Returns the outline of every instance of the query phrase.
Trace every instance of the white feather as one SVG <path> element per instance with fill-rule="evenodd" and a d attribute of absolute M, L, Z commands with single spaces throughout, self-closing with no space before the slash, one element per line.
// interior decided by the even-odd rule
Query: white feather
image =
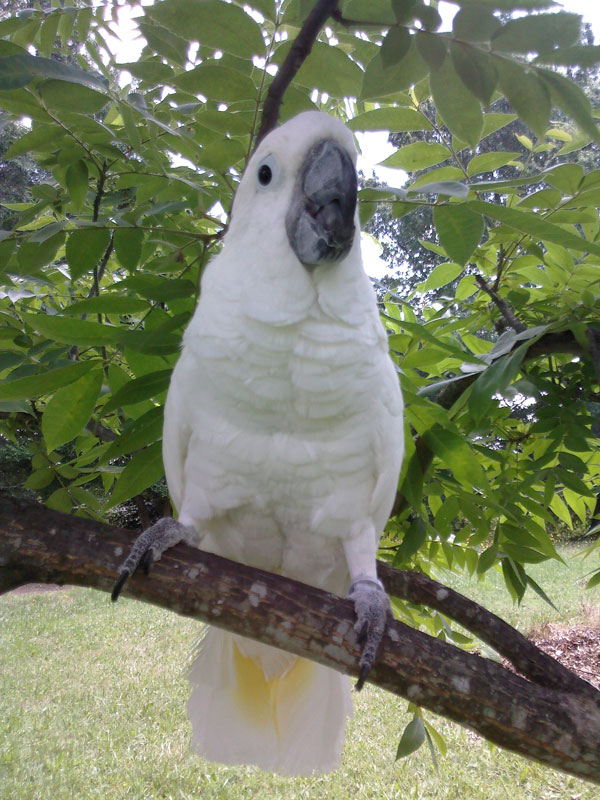
<path fill-rule="evenodd" d="M 195 521 L 205 549 L 342 595 L 356 574 L 374 574 L 376 542 L 392 507 L 403 450 L 402 399 L 372 289 L 362 267 L 358 220 L 353 248 L 342 261 L 308 270 L 301 265 L 287 240 L 285 218 L 300 165 L 311 145 L 325 136 L 336 140 L 356 159 L 352 135 L 341 123 L 323 114 L 308 111 L 287 123 L 264 139 L 248 166 L 234 202 L 231 224 L 221 253 L 206 267 L 199 304 L 185 335 L 183 353 L 174 371 L 165 413 L 164 460 L 170 492 L 182 518 Z M 270 770 L 293 774 L 330 769 L 339 762 L 346 716 L 352 712 L 347 679 L 336 672 L 211 628 L 191 672 L 192 694 L 189 705 L 195 749 L 210 759 L 228 763 L 253 763 Z M 258 704 L 254 721 L 234 687 L 256 668 L 270 687 L 270 699 Z M 264 192 L 255 179 L 256 165 L 267 155 L 276 160 L 280 173 L 275 190 Z"/>

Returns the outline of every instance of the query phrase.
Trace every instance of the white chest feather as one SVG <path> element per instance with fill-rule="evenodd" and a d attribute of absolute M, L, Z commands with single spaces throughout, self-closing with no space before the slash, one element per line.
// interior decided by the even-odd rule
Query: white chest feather
<path fill-rule="evenodd" d="M 300 318 L 275 325 L 244 309 L 243 298 L 233 296 L 223 305 L 206 293 L 186 336 L 184 351 L 174 373 L 166 409 L 165 438 L 173 452 L 164 451 L 169 489 L 180 511 L 184 508 L 208 537 L 202 546 L 241 561 L 332 588 L 332 574 L 340 564 L 341 542 L 358 520 L 383 515 L 375 522 L 380 531 L 390 508 L 372 508 L 384 463 L 391 473 L 389 493 L 394 491 L 401 455 L 401 418 L 389 414 L 392 406 L 401 414 L 401 399 L 374 303 L 357 308 L 362 324 L 352 324 L 329 316 L 316 298 L 298 298 L 300 307 L 308 306 Z"/>

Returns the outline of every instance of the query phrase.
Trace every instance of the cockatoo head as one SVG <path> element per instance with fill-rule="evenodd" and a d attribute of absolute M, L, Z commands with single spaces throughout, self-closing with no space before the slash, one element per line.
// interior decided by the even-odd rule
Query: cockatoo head
<path fill-rule="evenodd" d="M 265 236 L 273 237 L 273 231 L 280 231 L 287 241 L 280 241 L 281 246 L 291 248 L 297 259 L 310 271 L 318 265 L 338 262 L 346 257 L 358 236 L 357 199 L 356 151 L 352 135 L 343 123 L 322 112 L 309 111 L 299 114 L 267 135 L 249 160 L 234 201 L 230 231 L 239 226 L 264 231 Z"/>

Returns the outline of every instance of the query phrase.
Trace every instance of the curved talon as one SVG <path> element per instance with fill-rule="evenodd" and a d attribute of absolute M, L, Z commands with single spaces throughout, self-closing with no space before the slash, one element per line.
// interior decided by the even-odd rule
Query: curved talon
<path fill-rule="evenodd" d="M 140 566 L 142 566 L 144 572 L 147 576 L 150 572 L 150 568 L 154 560 L 154 554 L 151 548 L 145 552 L 141 558 L 140 562 Z"/>
<path fill-rule="evenodd" d="M 361 691 L 364 685 L 366 679 L 369 673 L 371 668 L 371 664 L 361 664 L 359 673 L 359 677 L 355 686 L 356 691 Z"/>
<path fill-rule="evenodd" d="M 120 574 L 115 584 L 111 594 L 111 598 L 112 602 L 116 602 L 125 583 L 130 575 L 129 570 L 123 569 Z"/>

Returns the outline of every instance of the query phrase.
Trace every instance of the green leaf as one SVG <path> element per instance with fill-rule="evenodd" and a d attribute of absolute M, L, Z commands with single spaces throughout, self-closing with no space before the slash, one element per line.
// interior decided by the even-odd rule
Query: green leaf
<path fill-rule="evenodd" d="M 59 316 L 42 313 L 36 314 L 22 314 L 23 322 L 47 338 L 58 342 L 70 345 L 89 346 L 115 344 L 119 343 L 127 337 L 129 333 L 118 327 L 85 320 L 71 319 Z"/>
<path fill-rule="evenodd" d="M 425 116 L 414 109 L 406 108 L 387 107 L 371 110 L 359 115 L 348 122 L 348 127 L 354 131 L 386 131 L 395 132 L 425 130 L 431 130 L 432 126 Z"/>
<path fill-rule="evenodd" d="M 513 353 L 509 353 L 497 359 L 484 371 L 480 374 L 472 385 L 469 400 L 469 409 L 476 420 L 481 420 L 487 413 L 493 401 L 493 396 L 503 391 L 514 379 L 520 370 L 523 359 L 531 343 L 527 341 L 517 348 Z"/>
<path fill-rule="evenodd" d="M 501 222 L 509 227 L 530 235 L 535 239 L 541 241 L 547 240 L 577 252 L 589 252 L 600 256 L 600 245 L 586 240 L 562 228 L 543 219 L 538 215 L 520 211 L 495 204 L 478 201 L 469 201 L 467 205 L 471 209 L 497 221 Z"/>
<path fill-rule="evenodd" d="M 55 473 L 53 469 L 49 467 L 45 467 L 32 472 L 24 482 L 24 487 L 33 490 L 39 490 L 45 488 L 51 484 L 55 477 Z"/>
<path fill-rule="evenodd" d="M 41 428 L 49 452 L 75 438 L 88 422 L 93 412 L 102 383 L 103 373 L 102 368 L 94 368 L 69 385 L 57 390 L 46 406 L 42 417 Z"/>
<path fill-rule="evenodd" d="M 129 72 L 135 77 L 142 81 L 152 84 L 159 84 L 168 83 L 174 75 L 174 71 L 172 67 L 162 62 L 157 56 L 152 58 L 137 62 L 118 63 L 119 70 L 125 70 Z"/>
<path fill-rule="evenodd" d="M 417 177 L 406 190 L 411 193 L 424 185 L 432 183 L 457 183 L 464 179 L 464 171 L 454 166 L 444 166 L 429 171 Z"/>
<path fill-rule="evenodd" d="M 246 58 L 265 55 L 265 45 L 260 26 L 238 6 L 216 0 L 196 0 L 192 3 L 187 0 L 164 0 L 146 8 L 146 15 L 154 22 L 166 28 L 174 34 L 188 41 L 196 41 L 211 48 L 222 50 L 235 56 Z"/>
<path fill-rule="evenodd" d="M 64 488 L 60 488 L 53 492 L 47 499 L 45 503 L 48 508 L 65 513 L 70 513 L 72 506 L 72 501 L 68 491 Z"/>
<path fill-rule="evenodd" d="M 410 48 L 412 40 L 409 31 L 404 27 L 391 27 L 383 41 L 380 54 L 383 65 L 386 69 L 402 60 Z"/>
<path fill-rule="evenodd" d="M 139 274 L 117 282 L 108 287 L 111 291 L 120 292 L 124 289 L 129 289 L 150 300 L 162 302 L 168 302 L 176 299 L 194 297 L 196 287 L 192 281 L 185 279 L 166 278 L 161 276 L 145 274 Z"/>
<path fill-rule="evenodd" d="M 425 740 L 425 728 L 421 717 L 415 717 L 406 727 L 403 733 L 397 749 L 396 760 L 407 756 L 419 749 Z"/>
<path fill-rule="evenodd" d="M 451 204 L 434 206 L 433 216 L 440 243 L 449 257 L 460 265 L 465 265 L 480 241 L 484 231 L 484 217 L 461 204 L 449 203 Z"/>
<path fill-rule="evenodd" d="M 55 12 L 47 15 L 40 28 L 40 53 L 44 56 L 49 56 L 54 48 L 60 16 L 58 12 Z"/>
<path fill-rule="evenodd" d="M 33 399 L 50 393 L 60 388 L 68 385 L 79 379 L 95 366 L 95 362 L 91 361 L 75 362 L 71 365 L 51 370 L 45 370 L 40 374 L 4 381 L 0 388 L 0 401 L 20 398 Z"/>
<path fill-rule="evenodd" d="M 178 88 L 194 94 L 201 94 L 211 100 L 230 102 L 250 98 L 255 95 L 256 89 L 251 79 L 237 70 L 211 63 L 204 63 L 193 69 L 182 73 L 171 82 Z"/>
<path fill-rule="evenodd" d="M 42 241 L 38 241 L 32 236 L 27 240 L 22 242 L 17 252 L 17 258 L 19 265 L 21 274 L 34 274 L 43 267 L 53 262 L 57 252 L 64 242 L 65 236 L 64 232 L 60 231 Z"/>
<path fill-rule="evenodd" d="M 467 89 L 455 70 L 451 60 L 447 57 L 442 67 L 433 71 L 430 76 L 430 85 L 433 98 L 436 108 L 442 119 L 453 135 L 466 142 L 472 147 L 476 146 L 480 139 L 483 128 L 483 116 L 479 100 Z"/>
<path fill-rule="evenodd" d="M 79 211 L 84 204 L 87 196 L 88 188 L 88 171 L 86 162 L 81 159 L 69 165 L 67 169 L 65 178 L 68 191 L 75 209 Z"/>
<path fill-rule="evenodd" d="M 423 439 L 428 446 L 440 459 L 444 464 L 452 470 L 456 479 L 462 484 L 470 489 L 476 487 L 485 488 L 488 483 L 484 472 L 477 458 L 462 435 L 441 427 L 440 423 L 435 423 L 432 428 L 423 434 Z"/>
<path fill-rule="evenodd" d="M 71 111 L 75 110 L 79 113 L 88 114 L 98 113 L 110 102 L 111 98 L 105 94 L 80 83 L 69 83 L 64 80 L 46 80 L 36 88 L 45 104 L 50 109 Z"/>
<path fill-rule="evenodd" d="M 559 73 L 542 68 L 537 68 L 537 73 L 545 85 L 550 90 L 553 100 L 566 115 L 572 119 L 581 130 L 596 142 L 600 143 L 600 134 L 596 122 L 592 116 L 590 102 L 582 90 L 574 83 Z"/>
<path fill-rule="evenodd" d="M 69 234 L 66 247 L 66 256 L 72 282 L 76 280 L 84 274 L 92 270 L 97 264 L 106 251 L 110 241 L 110 231 L 106 229 L 90 227 L 76 230 Z"/>
<path fill-rule="evenodd" d="M 598 570 L 588 581 L 586 584 L 586 589 L 591 589 L 599 585 L 600 585 L 600 570 Z"/>
<path fill-rule="evenodd" d="M 474 275 L 465 275 L 459 282 L 455 292 L 455 300 L 461 301 L 471 297 L 478 289 Z"/>
<path fill-rule="evenodd" d="M 453 33 L 456 38 L 466 41 L 485 42 L 489 42 L 492 36 L 502 24 L 498 18 L 494 16 L 491 10 L 476 5 L 460 8 L 453 20 Z"/>
<path fill-rule="evenodd" d="M 397 168 L 411 172 L 433 166 L 450 158 L 450 153 L 448 149 L 442 145 L 435 143 L 429 144 L 425 142 L 415 142 L 401 148 L 382 162 L 381 166 Z"/>
<path fill-rule="evenodd" d="M 139 298 L 128 296 L 112 296 L 106 292 L 97 297 L 91 297 L 75 303 L 62 309 L 62 313 L 66 315 L 75 315 L 97 313 L 126 315 L 149 311 L 151 307 L 148 301 Z"/>
<path fill-rule="evenodd" d="M 484 126 L 482 134 L 482 139 L 494 132 L 509 124 L 517 118 L 515 114 L 508 114 L 492 112 L 484 114 Z"/>
<path fill-rule="evenodd" d="M 303 63 L 294 79 L 295 83 L 308 89 L 316 88 L 336 98 L 342 98 L 348 96 L 357 96 L 360 92 L 363 79 L 363 73 L 356 63 L 352 60 L 339 48 L 317 41 L 312 47 L 310 55 Z M 280 66 L 292 46 L 292 42 L 288 40 L 278 47 L 272 61 Z"/>
<path fill-rule="evenodd" d="M 231 166 L 241 161 L 246 157 L 247 151 L 247 146 L 238 139 L 230 139 L 226 137 L 220 137 L 218 140 L 204 147 L 202 155 L 203 157 L 203 162 L 206 166 L 215 170 L 225 172 Z"/>
<path fill-rule="evenodd" d="M 582 166 L 578 164 L 562 164 L 549 170 L 546 175 L 546 182 L 555 187 L 563 194 L 567 195 L 570 194 L 575 195 L 582 184 L 584 177 L 584 172 Z"/>
<path fill-rule="evenodd" d="M 24 54 L 14 54 L 0 59 L 0 90 L 11 90 L 26 86 L 36 77 L 54 78 L 62 81 L 78 83 L 91 86 L 103 91 L 106 85 L 105 79 L 95 74 L 81 70 L 65 62 Z"/>
<path fill-rule="evenodd" d="M 413 35 L 411 39 L 411 46 L 404 58 L 393 66 L 386 69 L 383 64 L 381 54 L 377 54 L 368 64 L 363 77 L 362 89 L 360 95 L 362 100 L 375 100 L 399 93 L 414 85 L 427 76 L 429 69 L 416 48 Z"/>
<path fill-rule="evenodd" d="M 419 291 L 426 291 L 440 288 L 454 281 L 460 275 L 464 268 L 463 265 L 452 262 L 445 262 L 435 267 L 431 272 L 425 282 L 419 285 Z"/>
<path fill-rule="evenodd" d="M 51 152 L 63 138 L 64 134 L 54 128 L 50 125 L 43 125 L 37 124 L 27 133 L 22 136 L 11 145 L 6 154 L 7 158 L 11 158 L 31 151 L 36 152 Z"/>
<path fill-rule="evenodd" d="M 142 34 L 151 49 L 158 54 L 179 65 L 184 66 L 187 60 L 187 56 L 189 47 L 189 43 L 185 37 L 180 37 L 171 32 L 161 25 L 156 25 L 147 21 L 147 17 L 137 23 Z"/>
<path fill-rule="evenodd" d="M 568 46 L 574 44 L 580 36 L 581 17 L 576 14 L 561 12 L 557 13 L 529 15 L 511 19 L 493 35 L 491 43 L 493 50 L 524 54 L 534 52 L 542 53 L 551 49 L 556 46 Z"/>
<path fill-rule="evenodd" d="M 485 106 L 489 106 L 498 82 L 498 77 L 496 68 L 488 53 L 461 42 L 450 42 L 450 49 L 451 57 L 455 70 L 465 87 Z M 481 136 L 487 135 L 485 128 Z"/>
<path fill-rule="evenodd" d="M 132 272 L 136 269 L 140 259 L 144 237 L 144 231 L 140 229 L 123 227 L 115 230 L 113 240 L 117 257 L 122 266 Z"/>
<path fill-rule="evenodd" d="M 468 176 L 471 176 L 486 172 L 491 172 L 496 170 L 521 156 L 521 153 L 515 152 L 488 152 L 474 156 L 470 161 L 467 167 Z"/>
<path fill-rule="evenodd" d="M 519 116 L 538 137 L 542 138 L 549 124 L 551 108 L 550 94 L 546 86 L 538 77 L 538 73 L 506 58 L 493 56 L 500 89 Z"/>
<path fill-rule="evenodd" d="M 396 552 L 393 564 L 396 566 L 407 563 L 411 557 L 416 554 L 426 540 L 427 536 L 427 529 L 425 523 L 421 518 L 417 517 L 411 524 L 405 533 L 401 543 Z"/>
<path fill-rule="evenodd" d="M 139 449 L 160 440 L 162 436 L 163 424 L 163 406 L 153 408 L 130 423 L 118 439 L 111 443 L 101 458 L 101 463 L 105 464 L 111 460 Z"/>
<path fill-rule="evenodd" d="M 535 60 L 536 65 L 540 63 L 567 66 L 593 67 L 600 62 L 600 45 L 593 46 L 588 44 L 587 46 L 580 46 L 564 47 L 549 51 L 539 55 Z"/>
<path fill-rule="evenodd" d="M 493 566 L 496 560 L 498 552 L 498 547 L 495 543 L 480 554 L 477 566 L 477 574 L 482 575 Z"/>
<path fill-rule="evenodd" d="M 524 595 L 527 586 L 526 579 L 521 575 L 517 564 L 514 563 L 513 558 L 502 558 L 502 570 L 505 583 L 513 599 L 520 603 Z M 510 545 L 506 545 L 514 552 L 520 549 L 524 550 L 527 548 L 518 548 Z"/>
<path fill-rule="evenodd" d="M 401 25 L 405 25 L 414 19 L 414 8 L 417 4 L 418 0 L 391 0 L 391 9 L 396 22 Z M 360 9 L 366 12 L 368 8 L 371 13 L 375 12 L 373 16 L 360 16 L 356 15 L 356 18 L 365 19 L 373 22 L 378 21 L 383 22 L 387 21 L 387 5 L 374 3 L 370 0 L 366 0 L 367 7 Z M 356 8 L 356 0 L 349 0 L 351 7 Z M 365 0 L 360 4 L 364 6 Z"/>
<path fill-rule="evenodd" d="M 441 36 L 423 31 L 418 31 L 415 35 L 417 49 L 423 59 L 432 70 L 440 69 L 445 59 L 447 51 L 447 43 Z"/>
<path fill-rule="evenodd" d="M 172 370 L 168 369 L 149 373 L 138 378 L 132 380 L 123 386 L 113 395 L 104 408 L 105 413 L 124 406 L 134 404 L 158 396 L 168 389 Z"/>
<path fill-rule="evenodd" d="M 473 356 L 468 352 L 442 338 L 437 336 L 430 330 L 428 326 L 403 320 L 401 324 L 403 329 L 410 333 L 418 341 L 425 341 L 446 352 L 461 361 L 465 361 L 479 365 L 485 364 L 480 358 Z"/>
<path fill-rule="evenodd" d="M 85 6 L 79 11 L 77 19 L 77 33 L 79 42 L 86 42 L 92 19 L 93 9 L 91 6 Z"/>
<path fill-rule="evenodd" d="M 156 442 L 135 455 L 122 472 L 115 485 L 110 500 L 109 507 L 113 507 L 142 492 L 164 476 L 164 470 L 162 458 L 162 446 L 160 442 Z"/>

